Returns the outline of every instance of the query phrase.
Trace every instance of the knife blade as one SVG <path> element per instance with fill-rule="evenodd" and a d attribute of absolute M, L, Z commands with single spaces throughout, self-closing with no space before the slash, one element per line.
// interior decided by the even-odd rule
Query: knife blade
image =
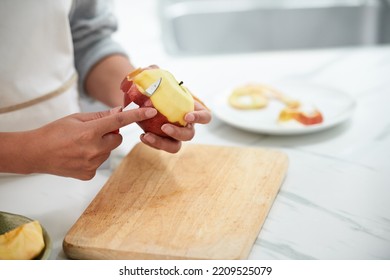
<path fill-rule="evenodd" d="M 153 95 L 160 85 L 162 80 L 162 77 L 159 78 L 159 79 L 152 84 L 145 90 L 145 94 L 149 97 L 151 97 Z"/>

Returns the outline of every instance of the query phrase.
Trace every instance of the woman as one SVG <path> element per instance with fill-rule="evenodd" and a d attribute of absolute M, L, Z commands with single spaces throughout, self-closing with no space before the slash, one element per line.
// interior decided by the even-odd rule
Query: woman
<path fill-rule="evenodd" d="M 0 4 L 0 136 L 0 172 L 21 174 L 38 173 L 45 173 L 71 177 L 86 180 L 94 176 L 98 167 L 107 159 L 113 149 L 120 145 L 122 138 L 120 134 L 111 133 L 120 127 L 152 117 L 156 114 L 156 109 L 141 108 L 122 112 L 123 93 L 119 89 L 120 82 L 126 74 L 134 68 L 122 48 L 113 41 L 110 36 L 116 29 L 116 23 L 106 1 L 91 0 L 87 1 L 15 0 L 2 0 Z M 189 125 L 181 128 L 168 124 L 163 125 L 162 130 L 174 139 L 162 138 L 150 133 L 141 136 L 141 141 L 150 146 L 173 153 L 179 151 L 182 141 L 189 141 L 195 134 L 193 123 L 208 123 L 211 119 L 211 115 L 201 104 L 197 103 L 195 112 L 187 114 L 185 118 Z M 78 91 L 114 108 L 107 112 L 87 113 L 79 113 Z"/>

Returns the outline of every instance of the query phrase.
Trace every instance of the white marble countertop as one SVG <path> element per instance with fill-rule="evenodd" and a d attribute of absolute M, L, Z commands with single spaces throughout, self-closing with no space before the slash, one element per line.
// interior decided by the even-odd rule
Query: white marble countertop
<path fill-rule="evenodd" d="M 154 45 L 135 60 L 136 64 L 143 65 L 154 63 L 181 75 L 181 79 L 207 104 L 213 96 L 232 85 L 249 81 L 265 82 L 283 78 L 328 85 L 348 93 L 357 99 L 357 107 L 351 120 L 334 128 L 321 132 L 298 136 L 273 136 L 251 133 L 229 126 L 215 117 L 210 125 L 204 126 L 198 125 L 193 143 L 271 148 L 284 151 L 289 157 L 289 169 L 285 180 L 249 256 L 250 259 L 390 259 L 390 77 L 390 46 L 363 48 L 352 48 L 243 54 L 237 55 L 190 57 L 167 57 L 162 50 Z M 16 213 L 40 220 L 48 231 L 53 241 L 52 259 L 63 259 L 62 241 L 66 233 L 110 176 L 110 170 L 100 169 L 94 179 L 87 182 L 47 175 L 0 177 L 0 211 Z M 112 155 L 111 163 L 114 167 L 123 155 L 127 153 L 138 140 L 139 128 L 134 125 L 123 129 L 124 142 Z"/>

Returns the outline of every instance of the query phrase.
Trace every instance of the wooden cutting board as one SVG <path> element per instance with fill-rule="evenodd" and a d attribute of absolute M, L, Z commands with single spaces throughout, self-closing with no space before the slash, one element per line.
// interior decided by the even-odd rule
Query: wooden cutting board
<path fill-rule="evenodd" d="M 64 250 L 68 257 L 75 259 L 243 259 L 247 258 L 264 222 L 287 171 L 288 161 L 286 155 L 279 151 L 256 148 L 185 144 L 179 153 L 171 154 L 153 149 L 139 142 L 124 159 L 88 207 L 66 235 L 63 244 Z"/>

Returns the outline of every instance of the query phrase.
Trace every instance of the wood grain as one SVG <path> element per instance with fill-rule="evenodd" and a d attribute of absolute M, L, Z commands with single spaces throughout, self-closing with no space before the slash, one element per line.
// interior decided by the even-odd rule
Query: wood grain
<path fill-rule="evenodd" d="M 279 151 L 256 148 L 186 144 L 178 154 L 171 154 L 153 149 L 139 143 L 124 159 L 85 211 L 65 236 L 63 247 L 68 257 L 75 259 L 246 259 L 263 224 L 285 176 L 288 164 L 287 156 Z"/>

